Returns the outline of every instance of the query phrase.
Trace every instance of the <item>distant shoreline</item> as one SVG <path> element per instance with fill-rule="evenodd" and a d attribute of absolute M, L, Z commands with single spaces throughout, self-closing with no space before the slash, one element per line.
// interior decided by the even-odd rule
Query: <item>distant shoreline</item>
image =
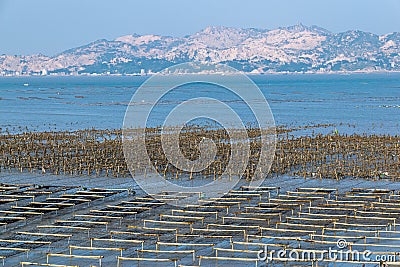
<path fill-rule="evenodd" d="M 308 71 L 306 72 L 258 72 L 260 73 L 252 72 L 240 72 L 241 74 L 253 76 L 264 75 L 342 75 L 365 74 L 395 74 L 400 73 L 400 70 L 386 71 L 388 70 L 364 71 L 361 70 L 357 71 L 345 71 L 315 72 Z M 26 75 L 22 74 L 18 75 L 0 75 L 0 78 L 15 78 L 19 77 L 23 78 L 30 77 L 150 77 L 159 73 L 154 73 L 152 74 L 139 75 L 135 74 L 77 74 L 60 74 L 38 75 Z M 217 74 L 224 75 L 230 75 L 229 71 L 228 73 L 187 73 L 167 74 L 170 75 L 213 75 Z M 236 75 L 239 73 L 235 73 L 232 75 Z"/>

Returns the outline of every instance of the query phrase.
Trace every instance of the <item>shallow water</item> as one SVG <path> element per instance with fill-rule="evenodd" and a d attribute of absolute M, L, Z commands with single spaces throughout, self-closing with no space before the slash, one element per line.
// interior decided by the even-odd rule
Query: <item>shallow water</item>
<path fill-rule="evenodd" d="M 335 123 L 340 132 L 384 133 L 397 134 L 399 130 L 400 106 L 400 73 L 386 74 L 316 75 L 259 75 L 250 77 L 260 88 L 269 102 L 277 125 L 302 125 L 324 123 Z M 147 77 L 1 77 L 0 82 L 0 128 L 16 132 L 26 130 L 72 130 L 84 128 L 122 128 L 126 108 L 133 94 Z M 210 97 L 224 101 L 239 113 L 243 121 L 251 121 L 253 117 L 243 103 L 219 87 L 194 84 L 177 90 L 164 98 L 154 110 L 150 121 L 155 124 L 160 124 L 168 111 L 183 101 L 195 97 Z M 322 131 L 332 131 L 331 127 Z"/>

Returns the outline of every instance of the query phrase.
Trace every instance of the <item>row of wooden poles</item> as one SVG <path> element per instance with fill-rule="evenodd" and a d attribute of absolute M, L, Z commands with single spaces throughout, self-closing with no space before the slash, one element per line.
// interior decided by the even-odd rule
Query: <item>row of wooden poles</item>
<path fill-rule="evenodd" d="M 400 137 L 385 135 L 362 135 L 358 134 L 344 135 L 335 133 L 323 135 L 317 134 L 306 136 L 295 136 L 288 134 L 295 129 L 279 127 L 275 129 L 277 136 L 275 155 L 270 172 L 262 175 L 296 175 L 304 177 L 312 177 L 340 179 L 344 177 L 356 177 L 374 179 L 390 178 L 394 180 L 400 177 Z M 121 130 L 105 130 L 87 129 L 89 130 L 50 132 L 29 132 L 18 134 L 0 134 L 0 171 L 40 172 L 61 175 L 86 175 L 120 177 L 126 177 L 131 176 L 124 156 Z M 197 160 L 200 156 L 199 145 L 204 138 L 212 139 L 216 145 L 217 152 L 213 162 L 208 167 L 196 172 L 177 169 L 174 162 L 169 162 L 163 151 L 160 128 L 146 128 L 146 151 L 133 147 L 129 151 L 134 154 L 131 158 L 139 159 L 128 162 L 133 175 L 147 173 L 140 160 L 149 157 L 153 165 L 159 173 L 170 179 L 205 177 L 217 179 L 225 172 L 232 153 L 232 143 L 226 130 L 199 126 L 189 128 L 180 133 L 179 142 L 181 152 L 188 160 Z M 245 172 L 241 173 L 230 173 L 230 175 L 240 175 L 249 180 L 257 168 L 265 167 L 269 162 L 259 162 L 261 147 L 260 130 L 252 128 L 247 130 L 250 142 L 250 155 Z M 246 140 L 235 140 L 236 148 L 247 145 Z"/>

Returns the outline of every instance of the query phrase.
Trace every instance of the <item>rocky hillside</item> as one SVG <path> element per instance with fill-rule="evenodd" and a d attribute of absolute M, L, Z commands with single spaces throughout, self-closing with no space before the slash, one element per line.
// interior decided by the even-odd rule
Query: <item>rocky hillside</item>
<path fill-rule="evenodd" d="M 262 73 L 271 72 L 321 72 L 344 71 L 400 71 L 400 33 L 392 33 L 380 36 L 375 34 L 356 30 L 339 33 L 333 33 L 316 26 L 297 25 L 272 30 L 258 29 L 244 29 L 224 27 L 209 27 L 195 34 L 181 38 L 152 35 L 129 35 L 120 37 L 114 40 L 98 40 L 83 46 L 71 49 L 51 57 L 42 55 L 14 56 L 0 55 L 0 74 L 129 74 L 154 72 L 177 63 L 192 61 L 217 62 L 225 63 L 246 72 Z"/>

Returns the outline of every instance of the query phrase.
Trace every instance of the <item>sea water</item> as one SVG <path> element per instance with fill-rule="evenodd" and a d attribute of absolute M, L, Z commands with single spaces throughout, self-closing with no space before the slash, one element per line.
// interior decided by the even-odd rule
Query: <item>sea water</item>
<path fill-rule="evenodd" d="M 258 86 L 268 101 L 277 125 L 298 126 L 322 124 L 332 124 L 336 125 L 325 130 L 330 131 L 334 128 L 341 132 L 398 134 L 400 127 L 400 73 L 383 73 L 381 74 L 308 74 L 290 75 L 263 75 L 249 76 Z M 122 128 L 126 108 L 134 93 L 148 77 L 124 76 L 101 77 L 0 77 L 0 126 L 3 132 L 7 130 L 11 132 L 53 130 L 74 130 L 86 128 Z M 181 88 L 177 88 L 164 97 L 153 109 L 149 122 L 149 126 L 161 125 L 166 115 L 178 104 L 195 97 L 209 97 L 225 102 L 236 111 L 245 122 L 250 122 L 254 119 L 249 108 L 236 96 L 225 89 L 216 86 L 204 84 L 191 84 Z"/>

